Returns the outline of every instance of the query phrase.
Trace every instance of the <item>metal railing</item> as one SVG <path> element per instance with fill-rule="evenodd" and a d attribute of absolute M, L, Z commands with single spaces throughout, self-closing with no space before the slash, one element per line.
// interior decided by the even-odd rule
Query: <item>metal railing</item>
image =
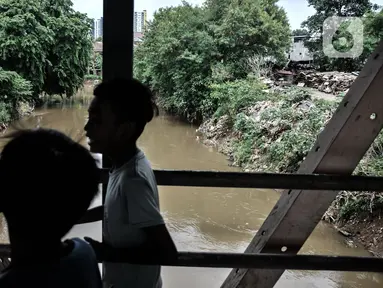
<path fill-rule="evenodd" d="M 379 191 L 383 191 L 383 177 L 357 176 L 342 175 L 288 174 L 263 173 L 226 172 L 204 171 L 186 171 L 154 170 L 158 185 L 163 186 L 225 187 L 238 188 L 262 188 L 287 189 L 286 194 L 290 189 L 321 190 Z M 128 259 L 122 258 L 115 260 L 119 262 L 128 262 L 134 264 L 191 267 L 230 268 L 282 269 L 295 270 L 359 271 L 366 272 L 383 272 L 383 259 L 374 257 L 357 257 L 314 255 L 301 255 L 289 254 L 288 250 L 284 252 L 280 249 L 281 245 L 276 245 L 274 254 L 215 253 L 189 252 L 179 252 L 177 259 L 169 261 L 163 261 L 156 259 L 142 258 L 141 262 L 134 262 Z M 3 243 L 0 247 L 0 258 L 6 259 L 11 256 L 10 246 Z M 108 175 L 106 169 L 99 169 L 102 175 L 100 182 L 106 184 Z M 81 223 L 87 223 L 102 220 L 102 213 L 93 218 Z M 103 258 L 98 260 L 102 262 Z"/>

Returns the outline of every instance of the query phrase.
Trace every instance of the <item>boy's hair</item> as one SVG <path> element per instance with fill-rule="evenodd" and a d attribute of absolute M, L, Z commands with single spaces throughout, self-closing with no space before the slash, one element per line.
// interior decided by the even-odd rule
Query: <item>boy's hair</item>
<path fill-rule="evenodd" d="M 30 229 L 30 221 L 34 218 L 37 226 L 42 225 L 47 231 L 47 235 L 54 239 L 61 239 L 84 214 L 98 191 L 100 174 L 96 161 L 87 149 L 60 132 L 48 129 L 38 129 L 18 131 L 10 135 L 11 139 L 4 147 L 0 159 L 0 169 L 3 181 L 3 187 L 0 193 L 0 208 L 9 222 L 15 225 L 25 225 L 25 229 Z M 47 222 L 51 222 L 49 230 L 43 225 Z"/>
<path fill-rule="evenodd" d="M 94 95 L 101 103 L 107 101 L 116 117 L 119 122 L 132 122 L 137 124 L 138 130 L 143 129 L 147 123 L 151 121 L 153 117 L 158 114 L 158 108 L 155 102 L 154 96 L 150 89 L 136 79 L 115 78 L 111 80 L 100 83 L 94 90 Z"/>

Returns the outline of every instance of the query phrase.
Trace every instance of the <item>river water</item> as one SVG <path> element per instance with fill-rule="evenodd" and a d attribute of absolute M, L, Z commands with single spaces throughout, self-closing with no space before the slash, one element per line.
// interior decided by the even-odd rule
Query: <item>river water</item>
<path fill-rule="evenodd" d="M 280 196 L 275 190 L 177 187 L 160 187 L 160 206 L 170 231 L 179 250 L 188 251 L 243 252 L 246 247 Z M 159 116 L 149 124 L 139 141 L 139 145 L 151 162 L 154 169 L 181 169 L 237 171 L 239 170 L 229 166 L 225 157 L 211 148 L 202 145 L 196 140 L 195 127 L 180 122 L 168 116 Z M 316 287 L 321 288 L 334 287 L 380 287 L 383 283 L 383 275 L 371 273 L 292 271 L 286 271 L 275 287 Z M 37 110 L 33 115 L 17 122 L 18 126 L 26 128 L 46 127 L 60 130 L 86 145 L 82 130 L 87 117 L 86 106 L 74 105 L 61 108 L 49 108 Z M 164 288 L 195 288 L 218 288 L 229 272 L 228 269 L 184 268 L 163 267 Z M 354 256 L 369 256 L 368 252 L 360 248 L 350 248 L 343 237 L 330 226 L 325 223 L 320 223 L 300 252 L 306 254 L 349 255 Z M 101 241 L 101 222 L 75 226 L 67 237 L 80 236 L 90 236 Z M 0 236 L 0 240 L 7 241 L 5 224 L 2 220 L 3 232 Z M 99 205 L 101 201 L 99 196 L 92 205 Z"/>

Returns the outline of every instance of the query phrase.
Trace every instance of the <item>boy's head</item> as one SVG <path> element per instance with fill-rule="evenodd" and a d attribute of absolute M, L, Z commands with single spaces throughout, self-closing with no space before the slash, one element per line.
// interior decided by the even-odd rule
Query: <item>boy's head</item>
<path fill-rule="evenodd" d="M 91 151 L 97 153 L 104 153 L 110 155 L 117 152 L 121 149 L 135 143 L 143 131 L 146 124 L 151 121 L 157 111 L 153 95 L 149 89 L 137 80 L 133 79 L 121 79 L 119 78 L 99 84 L 94 91 L 94 98 L 89 108 L 89 118 L 85 128 L 86 134 L 89 139 L 89 143 Z"/>
<path fill-rule="evenodd" d="M 0 192 L 0 210 L 5 215 L 12 235 L 12 229 L 18 233 L 26 233 L 35 232 L 37 237 L 43 237 L 55 240 L 62 238 L 84 214 L 98 191 L 100 173 L 96 161 L 86 148 L 75 142 L 65 135 L 58 131 L 45 129 L 19 131 L 11 135 L 11 140 L 4 146 L 0 160 L 0 170 L 2 178 L 2 188 Z"/>

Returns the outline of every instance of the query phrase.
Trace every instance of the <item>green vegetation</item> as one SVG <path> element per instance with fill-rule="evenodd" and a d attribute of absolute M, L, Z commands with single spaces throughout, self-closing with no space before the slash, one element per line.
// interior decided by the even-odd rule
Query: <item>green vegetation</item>
<path fill-rule="evenodd" d="M 85 76 L 85 80 L 101 80 L 101 76 L 99 76 L 97 72 L 99 72 L 101 75 L 103 58 L 101 54 L 94 51 L 89 64 L 89 73 L 91 70 L 92 74 L 88 74 Z"/>
<path fill-rule="evenodd" d="M 321 34 L 323 21 L 330 16 L 359 16 L 364 22 L 364 51 L 360 57 L 352 59 L 328 58 L 323 54 L 321 38 L 310 40 L 307 44 L 313 53 L 319 70 L 354 71 L 360 69 L 382 36 L 383 14 L 367 0 L 344 0 L 341 7 L 336 1 L 324 0 L 307 0 L 318 12 L 306 20 L 300 29 L 290 31 L 285 11 L 277 5 L 277 0 L 252 0 L 232 1 L 207 0 L 202 7 L 195 7 L 185 2 L 177 7 L 161 9 L 155 14 L 142 43 L 134 50 L 134 75 L 153 89 L 157 95 L 159 104 L 168 112 L 182 116 L 190 122 L 205 122 L 199 127 L 206 137 L 228 147 L 221 149 L 231 156 L 233 162 L 247 170 L 290 172 L 296 171 L 338 105 L 339 98 L 333 101 L 314 99 L 306 92 L 295 87 L 281 91 L 269 89 L 264 85 L 261 77 L 269 77 L 271 64 L 286 64 L 285 56 L 291 42 L 290 35 Z M 354 194 L 347 191 L 340 193 L 332 208 L 336 211 L 332 216 L 335 220 L 349 219 L 362 214 L 371 215 L 383 208 L 383 197 L 375 193 Z M 366 175 L 379 175 L 383 173 L 382 149 L 383 137 L 381 134 L 354 173 Z M 344 23 L 335 36 L 333 43 L 338 50 L 343 51 L 350 45 L 350 36 L 346 31 L 348 23 Z M 340 41 L 342 37 L 347 38 L 346 45 Z"/>
<path fill-rule="evenodd" d="M 0 89 L 2 93 L 0 101 L 0 122 L 7 122 L 17 115 L 16 107 L 18 102 L 22 101 L 32 105 L 41 104 L 42 96 L 58 95 L 68 97 L 73 96 L 82 85 L 90 61 L 92 49 L 92 43 L 89 33 L 91 26 L 91 21 L 83 14 L 73 11 L 71 0 L 61 0 L 57 1 L 49 0 L 0 0 L 0 51 L 2 56 L 0 60 Z"/>
<path fill-rule="evenodd" d="M 338 98 L 333 101 L 312 98 L 307 92 L 296 87 L 292 87 L 282 92 L 266 93 L 262 84 L 256 78 L 216 85 L 211 93 L 220 99 L 220 106 L 215 115 L 200 126 L 200 130 L 205 136 L 219 145 L 229 145 L 223 149 L 230 157 L 234 164 L 239 166 L 248 171 L 281 172 L 294 173 L 312 148 L 317 136 L 322 130 L 338 106 L 340 99 Z M 376 215 L 383 210 L 383 194 L 367 192 L 363 193 L 344 191 L 339 194 L 330 211 L 332 221 L 345 221 L 358 217 L 368 217 Z M 381 133 L 370 148 L 353 174 L 369 176 L 383 176 L 383 133 Z M 219 141 L 226 138 L 230 141 Z M 211 127 L 215 128 L 213 133 Z"/>
<path fill-rule="evenodd" d="M 383 16 L 382 11 L 378 11 L 378 6 L 373 4 L 368 0 L 343 0 L 339 5 L 336 1 L 328 0 L 308 0 L 309 5 L 315 9 L 317 12 L 302 23 L 302 27 L 309 31 L 309 35 L 318 37 L 308 40 L 305 44 L 314 55 L 314 62 L 318 70 L 325 71 L 337 70 L 340 71 L 357 71 L 362 68 L 366 60 L 375 48 L 383 35 Z M 359 57 L 353 58 L 330 58 L 324 54 L 322 47 L 322 41 L 323 23 L 329 16 L 352 17 L 360 17 L 364 25 L 364 34 L 359 36 L 356 30 L 352 32 L 358 37 L 363 37 L 363 42 L 364 48 L 363 52 Z M 337 50 L 342 52 L 347 51 L 351 48 L 355 40 L 347 28 L 351 29 L 349 21 L 345 21 L 340 26 L 335 35 L 332 43 Z"/>
<path fill-rule="evenodd" d="M 18 112 L 18 107 L 22 102 L 27 103 L 31 101 L 32 97 L 32 87 L 31 83 L 23 78 L 15 72 L 11 71 L 6 71 L 0 68 L 0 123 L 7 123 L 18 115 L 13 115 Z"/>
<path fill-rule="evenodd" d="M 314 99 L 305 91 L 295 87 L 279 92 L 265 92 L 263 85 L 256 79 L 249 79 L 232 83 L 219 84 L 213 88 L 212 95 L 221 95 L 224 100 L 220 102 L 220 106 L 215 115 L 208 121 L 201 126 L 204 131 L 204 125 L 223 126 L 232 132 L 229 153 L 234 163 L 247 170 L 275 172 L 295 172 L 314 143 L 317 135 L 322 130 L 336 108 L 339 100 L 335 101 L 328 101 L 320 99 Z M 220 139 L 222 130 L 217 130 L 212 138 Z M 236 89 L 235 84 L 240 85 L 240 89 Z"/>
<path fill-rule="evenodd" d="M 314 143 L 318 134 L 322 129 L 336 108 L 337 103 L 318 99 L 313 99 L 304 91 L 294 88 L 279 94 L 275 95 L 267 100 L 262 100 L 263 97 L 252 105 L 238 112 L 233 121 L 233 130 L 237 136 L 234 143 L 236 149 L 234 149 L 233 159 L 237 164 L 252 170 L 280 172 L 295 172 Z"/>
<path fill-rule="evenodd" d="M 290 46 L 289 27 L 285 11 L 276 5 L 277 0 L 259 1 L 248 0 L 238 1 L 228 1 L 208 0 L 203 7 L 194 7 L 184 2 L 182 6 L 161 9 L 154 15 L 154 19 L 144 37 L 144 42 L 135 49 L 135 62 L 134 72 L 135 76 L 150 85 L 153 90 L 159 95 L 160 104 L 169 112 L 183 116 L 190 121 L 197 122 L 202 120 L 218 107 L 207 107 L 205 102 L 209 101 L 210 91 L 210 85 L 217 81 L 228 81 L 243 78 L 251 71 L 247 60 L 255 54 L 267 55 L 278 60 L 284 59 L 284 51 Z M 206 106 L 208 111 L 203 110 Z"/>

